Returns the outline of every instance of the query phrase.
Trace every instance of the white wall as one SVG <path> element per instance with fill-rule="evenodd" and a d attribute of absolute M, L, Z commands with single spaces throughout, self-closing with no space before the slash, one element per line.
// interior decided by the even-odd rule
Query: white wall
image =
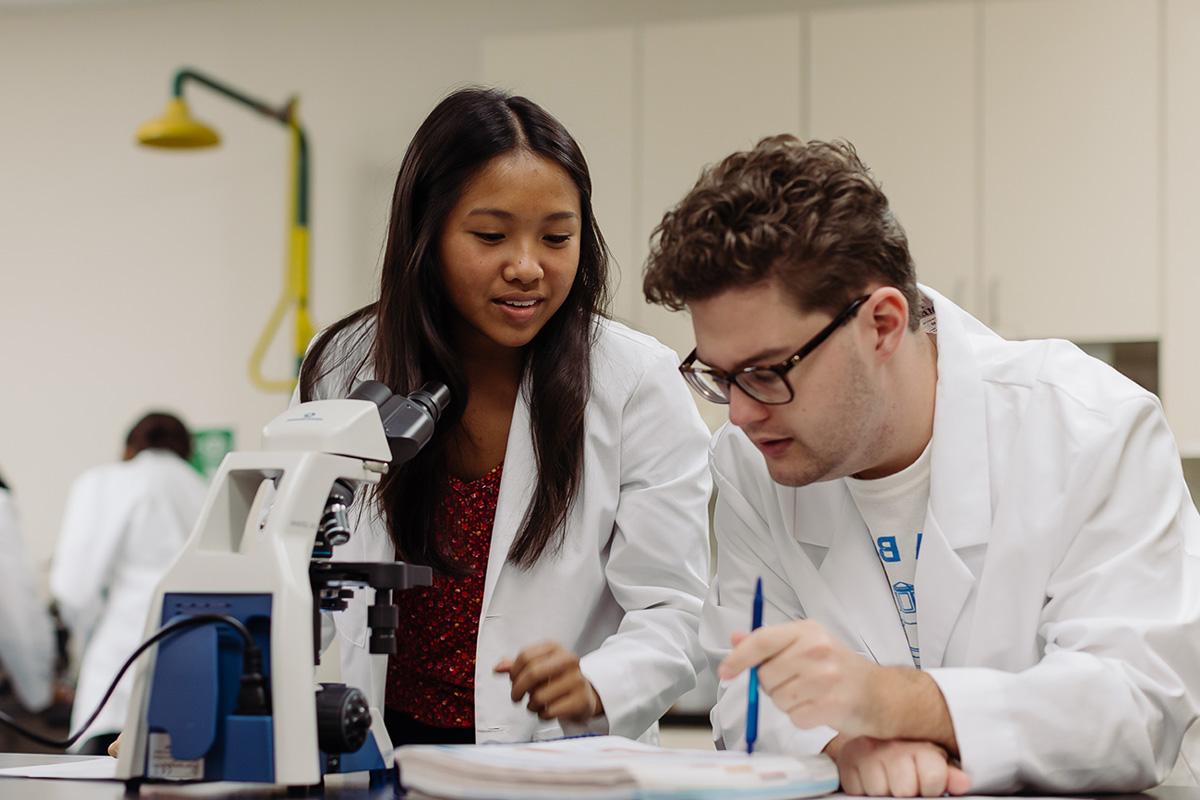
<path fill-rule="evenodd" d="M 680 350 L 688 345 L 687 320 L 640 307 L 640 268 L 651 226 L 707 162 L 785 128 L 802 135 L 852 135 L 884 184 L 897 190 L 897 212 L 913 229 L 915 254 L 951 275 L 958 260 L 973 259 L 961 290 L 968 305 L 983 313 L 980 231 L 990 222 L 982 132 L 1000 118 L 980 96 L 995 19 L 1042 7 L 1022 0 L 742 0 L 448 0 L 425 2 L 370 0 L 155 0 L 20 8 L 0 5 L 0 302 L 0 471 L 14 487 L 33 552 L 43 563 L 52 552 L 67 484 L 82 468 L 117 457 L 121 437 L 135 416 L 152 405 L 178 410 L 193 426 L 234 426 L 242 448 L 256 446 L 259 428 L 286 399 L 254 391 L 245 375 L 249 350 L 279 290 L 284 251 L 286 139 L 282 129 L 193 85 L 188 96 L 194 112 L 223 132 L 222 149 L 196 153 L 159 153 L 134 146 L 133 128 L 162 109 L 175 68 L 191 64 L 273 103 L 297 91 L 313 148 L 313 311 L 321 325 L 372 299 L 392 181 L 407 140 L 434 103 L 455 86 L 490 79 L 524 90 L 564 118 L 593 162 L 597 210 L 623 270 L 616 313 L 655 331 Z M 1177 375 L 1164 374 L 1169 414 L 1200 406 L 1200 385 L 1185 376 L 1196 330 L 1181 300 L 1170 302 L 1163 347 Z M 1191 120 L 1171 99 L 1193 96 L 1185 59 L 1167 56 L 1166 150 L 1186 154 Z M 1186 234 L 1186 183 L 1167 185 L 1166 263 L 1177 277 L 1196 273 L 1193 254 L 1170 244 Z M 907 91 L 897 109 L 918 115 L 878 133 L 867 95 L 888 96 L 892 85 Z M 1187 3 L 1107 1 L 1096 8 L 1188 21 Z M 895 19 L 923 33 L 915 56 L 888 36 Z M 920 151 L 930 124 L 969 132 Z M 949 157 L 957 167 L 926 173 L 912 166 Z M 1138 59 L 1163 57 L 1143 29 Z M 1183 417 L 1191 441 L 1199 443 L 1200 413 Z M 943 76 L 950 91 L 927 87 L 922 71 Z M 272 355 L 274 372 L 289 368 L 282 347 Z M 1170 31 L 1175 54 L 1187 50 L 1186 36 Z M 1079 12 L 1077 0 L 1046 0 Z M 519 57 L 524 46 L 542 48 L 529 60 Z M 1139 268 L 1159 273 L 1152 253 Z M 955 22 L 925 31 L 928 19 Z"/>
<path fill-rule="evenodd" d="M 149 151 L 132 144 L 135 126 L 162 111 L 176 67 L 190 64 L 274 104 L 296 91 L 313 148 L 313 312 L 324 325 L 372 298 L 392 180 L 410 134 L 438 99 L 457 85 L 481 81 L 485 37 L 545 31 L 577 32 L 616 26 L 800 8 L 808 3 L 753 0 L 733 8 L 719 0 L 569 0 L 390 2 L 291 0 L 157 1 L 0 7 L 0 281 L 0 470 L 15 491 L 33 554 L 44 563 L 52 553 L 67 485 L 82 469 L 118 457 L 122 436 L 136 416 L 152 406 L 176 410 L 192 425 L 236 428 L 239 446 L 255 446 L 261 425 L 279 410 L 285 398 L 254 391 L 245 376 L 249 350 L 280 289 L 286 215 L 287 144 L 283 129 L 193 85 L 187 92 L 193 112 L 223 133 L 221 149 L 184 154 Z M 646 235 L 629 231 L 633 215 L 613 220 L 613 231 L 626 243 Z M 608 178 L 597 173 L 598 204 L 613 203 Z M 272 353 L 271 370 L 288 370 L 283 347 Z M 621 293 L 636 302 L 636 276 Z M 628 244 L 620 260 L 634 260 Z"/>

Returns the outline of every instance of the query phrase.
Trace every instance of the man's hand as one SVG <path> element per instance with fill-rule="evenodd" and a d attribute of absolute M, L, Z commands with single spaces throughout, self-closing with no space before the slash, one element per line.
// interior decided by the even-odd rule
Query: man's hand
<path fill-rule="evenodd" d="M 963 796 L 970 788 L 970 777 L 959 768 L 951 764 L 945 749 L 928 742 L 895 740 L 887 741 L 866 737 L 844 739 L 839 735 L 825 749 L 837 764 L 843 793 L 854 795 L 909 797 L 939 797 L 946 793 Z"/>
<path fill-rule="evenodd" d="M 513 661 L 503 660 L 494 667 L 495 672 L 508 674 L 511 681 L 511 699 L 515 704 L 528 695 L 527 708 L 544 720 L 562 719 L 583 724 L 604 712 L 601 698 L 579 669 L 579 657 L 556 642 L 545 642 L 525 648 Z"/>
<path fill-rule="evenodd" d="M 719 674 L 726 681 L 757 664 L 760 685 L 779 709 L 785 712 L 798 728 L 831 727 L 847 738 L 866 736 L 887 740 L 907 740 L 931 742 L 957 756 L 958 746 L 948 707 L 934 679 L 920 670 L 904 667 L 883 667 L 851 651 L 816 621 L 800 620 L 758 629 L 751 634 L 737 633 L 731 638 L 735 648 L 720 665 Z"/>
<path fill-rule="evenodd" d="M 801 620 L 761 628 L 750 634 L 738 633 L 733 636 L 734 649 L 719 666 L 719 677 L 728 681 L 757 664 L 759 685 L 797 727 L 810 728 L 826 725 L 849 737 L 868 735 L 890 738 L 889 732 L 881 730 L 874 713 L 879 704 L 874 700 L 883 668 L 848 649 L 816 622 Z"/>

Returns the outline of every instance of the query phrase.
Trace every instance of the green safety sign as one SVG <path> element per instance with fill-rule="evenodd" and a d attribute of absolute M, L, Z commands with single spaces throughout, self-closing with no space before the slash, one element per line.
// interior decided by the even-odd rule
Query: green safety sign
<path fill-rule="evenodd" d="M 190 461 L 193 467 L 204 477 L 209 478 L 215 473 L 226 454 L 232 452 L 234 447 L 234 434 L 232 429 L 224 428 L 193 429 L 192 434 L 193 447 Z"/>

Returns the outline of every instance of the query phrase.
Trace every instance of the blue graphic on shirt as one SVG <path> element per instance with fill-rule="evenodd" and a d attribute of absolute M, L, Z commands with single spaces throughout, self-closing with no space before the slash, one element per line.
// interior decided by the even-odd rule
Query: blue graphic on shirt
<path fill-rule="evenodd" d="M 915 570 L 908 571 L 906 576 L 900 567 L 908 554 L 901 551 L 900 544 L 896 536 L 881 536 L 875 538 L 878 555 L 888 577 L 898 615 L 910 646 L 910 651 L 914 665 L 920 670 L 920 650 L 917 640 L 917 603 L 915 584 L 903 578 L 912 575 Z M 912 561 L 913 565 L 919 558 L 923 535 L 923 531 L 917 531 L 915 539 L 915 546 Z M 913 540 L 907 540 L 910 547 Z"/>
<path fill-rule="evenodd" d="M 896 563 L 901 561 L 901 557 L 895 537 L 891 536 L 878 537 L 877 542 L 879 556 L 884 563 Z"/>

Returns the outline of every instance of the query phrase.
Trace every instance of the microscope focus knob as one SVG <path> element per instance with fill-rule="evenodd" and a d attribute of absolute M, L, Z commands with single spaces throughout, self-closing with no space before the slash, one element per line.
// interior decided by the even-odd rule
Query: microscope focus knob
<path fill-rule="evenodd" d="M 363 746 L 371 727 L 371 715 L 366 697 L 360 690 L 340 684 L 321 684 L 322 688 L 316 695 L 318 745 L 320 750 L 327 754 L 348 753 L 355 752 Z"/>

